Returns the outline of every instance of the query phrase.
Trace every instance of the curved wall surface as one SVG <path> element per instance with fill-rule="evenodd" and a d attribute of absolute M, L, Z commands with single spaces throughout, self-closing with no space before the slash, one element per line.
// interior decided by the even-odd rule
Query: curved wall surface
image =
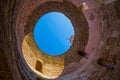
<path fill-rule="evenodd" d="M 12 1 L 7 0 L 5 1 L 0 1 L 0 54 L 1 58 L 0 65 L 3 65 L 4 67 L 0 67 L 0 80 L 4 79 L 5 80 L 50 80 L 48 79 L 57 80 L 119 80 L 120 78 L 120 22 L 120 1 L 118 0 L 10 0 Z M 61 56 L 53 57 L 43 54 L 36 46 L 33 39 L 33 32 L 34 26 L 38 19 L 43 15 L 49 12 L 53 12 L 55 11 L 64 13 L 71 21 L 73 25 L 75 30 L 75 34 L 73 44 L 70 49 L 65 54 Z M 49 58 L 49 61 L 45 60 Z"/>

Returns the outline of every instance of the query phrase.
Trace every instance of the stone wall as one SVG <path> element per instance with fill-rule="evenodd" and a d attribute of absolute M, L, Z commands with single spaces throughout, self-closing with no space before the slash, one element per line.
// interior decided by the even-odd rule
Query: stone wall
<path fill-rule="evenodd" d="M 48 80 L 43 78 L 42 78 L 30 69 L 31 68 L 27 65 L 23 56 L 22 47 L 22 43 L 24 38 L 27 34 L 33 30 L 33 27 L 37 19 L 41 16 L 47 12 L 52 11 L 61 11 L 67 16 L 70 18 L 76 31 L 75 38 L 75 39 L 71 48 L 69 52 L 65 56 L 65 67 L 63 73 L 57 78 L 53 80 L 119 80 L 120 78 L 120 24 L 120 1 L 118 0 L 3 0 L 1 1 L 0 2 L 0 50 L 1 48 L 0 57 L 1 57 L 0 62 L 0 80 Z M 80 54 L 79 56 L 77 52 L 80 50 L 84 52 L 85 56 L 81 55 Z M 83 9 L 83 2 L 84 4 L 85 2 L 88 7 L 88 9 Z M 52 7 L 53 5 L 54 9 L 52 9 L 51 5 Z M 41 9 L 40 13 L 38 10 L 40 10 Z"/>

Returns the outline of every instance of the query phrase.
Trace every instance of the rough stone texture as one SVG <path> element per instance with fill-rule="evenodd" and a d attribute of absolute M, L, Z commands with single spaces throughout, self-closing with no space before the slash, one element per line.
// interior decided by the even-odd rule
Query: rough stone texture
<path fill-rule="evenodd" d="M 22 45 L 22 49 L 23 55 L 27 63 L 33 71 L 38 72 L 36 73 L 42 77 L 49 78 L 49 79 L 51 78 L 55 78 L 59 76 L 62 72 L 64 68 L 64 61 L 65 63 L 64 59 L 64 55 L 56 56 L 51 56 L 47 55 L 41 51 L 39 49 L 35 43 L 33 36 L 33 33 L 28 33 L 30 34 L 26 35 L 23 41 Z M 37 67 L 41 67 L 41 70 L 39 69 L 34 68 Z M 40 65 L 39 63 L 40 61 Z M 41 66 L 42 64 L 42 68 Z"/>
<path fill-rule="evenodd" d="M 9 65 L 7 61 L 7 57 L 6 57 L 5 53 L 0 50 L 0 80 L 13 80 L 12 76 L 13 78 L 13 76 L 9 74 L 13 74 L 12 73 L 10 69 Z"/>
<path fill-rule="evenodd" d="M 2 74 L 0 74 L 0 79 L 3 80 L 46 80 L 48 79 L 43 79 L 39 77 L 36 73 L 31 70 L 25 62 L 22 52 L 21 48 L 22 42 L 26 34 L 27 34 L 32 31 L 36 20 L 41 16 L 39 13 L 43 14 L 52 9 L 54 11 L 58 11 L 59 8 L 64 14 L 70 18 L 73 24 L 76 29 L 75 40 L 77 40 L 73 42 L 73 48 L 71 48 L 71 52 L 65 55 L 69 57 L 69 59 L 65 59 L 66 66 L 65 71 L 62 75 L 55 79 L 56 80 L 119 80 L 120 78 L 120 25 L 120 1 L 118 0 L 3 0 L 1 1 L 0 2 L 0 46 L 2 53 L 0 53 L 1 61 L 0 65 L 4 66 L 4 69 L 0 66 L 0 71 L 1 69 Z M 81 56 L 79 57 L 77 53 L 74 49 L 78 50 L 82 50 L 88 55 L 88 59 L 85 58 Z M 84 1 L 88 6 L 88 10 L 80 9 L 83 7 L 81 6 Z M 44 12 L 40 12 L 37 10 L 39 10 L 41 6 L 43 6 L 42 11 Z M 81 26 L 89 27 L 89 31 L 85 29 Z M 82 31 L 83 36 L 79 34 L 79 30 Z M 51 2 L 51 1 L 55 4 L 49 4 L 45 2 Z M 88 25 L 88 26 L 87 25 L 84 17 L 84 15 L 87 21 Z M 50 5 L 55 8 L 50 7 L 46 7 Z M 39 15 L 34 15 L 34 17 L 32 17 L 33 14 L 37 14 Z M 5 66 L 7 64 L 9 64 L 9 66 Z M 58 7 L 54 7 L 56 5 L 57 6 L 58 4 Z M 77 28 L 79 27 L 77 26 L 82 27 L 82 28 Z M 82 38 L 83 40 L 79 39 Z M 77 16 L 80 15 L 82 16 Z"/>

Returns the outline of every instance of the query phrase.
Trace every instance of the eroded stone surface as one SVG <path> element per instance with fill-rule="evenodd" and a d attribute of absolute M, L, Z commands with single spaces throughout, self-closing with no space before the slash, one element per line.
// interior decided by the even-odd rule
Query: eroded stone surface
<path fill-rule="evenodd" d="M 120 1 L 118 0 L 54 0 L 54 1 L 66 3 L 65 7 L 66 6 L 70 6 L 66 4 L 68 2 L 73 3 L 76 7 L 77 12 L 80 12 L 81 7 L 80 7 L 83 2 L 87 4 L 89 8 L 83 12 L 87 20 L 89 27 L 89 32 L 83 30 L 82 33 L 84 33 L 83 39 L 81 42 L 75 42 L 77 43 L 73 46 L 78 46 L 77 44 L 83 46 L 79 48 L 85 48 L 85 51 L 88 55 L 88 59 L 85 59 L 81 57 L 79 61 L 79 57 L 76 52 L 73 51 L 70 55 L 75 53 L 75 57 L 68 59 L 65 60 L 69 62 L 70 63 L 66 65 L 66 69 L 71 68 L 69 70 L 64 73 L 64 75 L 59 76 L 56 80 L 84 80 L 119 80 L 120 78 L 120 50 L 120 34 L 119 36 L 120 28 L 120 9 L 119 4 L 120 6 Z M 23 40 L 25 35 L 32 29 L 26 22 L 27 21 L 29 22 L 25 16 L 30 17 L 32 9 L 36 9 L 38 5 L 39 6 L 48 1 L 49 0 L 43 0 L 45 1 L 39 0 L 10 0 L 12 1 L 7 0 L 4 0 L 0 1 L 0 26 L 1 24 L 0 31 L 0 48 L 5 52 L 1 54 L 4 54 L 5 54 L 8 60 L 9 61 L 4 61 L 4 59 L 0 58 L 2 59 L 0 60 L 5 62 L 1 64 L 5 64 L 8 62 L 11 69 L 11 73 L 8 73 L 10 70 L 7 66 L 0 70 L 5 72 L 11 76 L 13 75 L 14 80 L 44 80 L 39 76 L 32 71 L 25 62 L 25 61 L 22 54 L 21 48 L 22 40 Z M 114 68 L 113 70 L 109 70 L 108 68 L 98 65 L 97 62 L 99 58 L 103 58 L 109 62 L 109 63 L 114 64 Z M 85 38 L 84 37 L 85 36 L 86 37 L 87 33 L 89 33 L 89 38 L 88 38 L 87 42 L 83 42 Z M 93 18 L 93 14 L 91 18 L 90 17 L 91 11 L 94 15 L 94 20 L 89 20 Z M 81 21 L 81 23 L 84 27 L 84 21 Z M 74 26 L 78 25 L 80 23 L 75 23 Z M 68 10 L 68 12 L 74 10 L 70 10 L 69 11 L 67 7 L 66 11 Z M 17 29 L 17 34 L 16 31 L 16 27 L 20 27 L 18 28 Z M 24 26 L 28 26 L 26 28 L 22 27 Z M 5 56 L 1 55 L 1 58 Z M 57 6 L 55 9 L 58 10 Z M 77 18 L 74 19 L 79 21 Z M 71 14 L 69 12 L 68 16 Z M 1 77 L 3 76 L 0 73 Z M 47 10 L 43 10 L 43 12 L 45 11 Z M 78 16 L 78 18 L 80 17 L 82 16 Z M 31 17 L 31 21 L 32 23 L 32 19 Z M 8 79 L 5 80 L 9 80 L 9 76 Z M 78 34 L 74 35 L 77 36 Z M 87 44 L 84 46 L 82 45 Z M 106 3 L 103 2 L 107 1 L 106 2 Z M 13 80 L 12 77 L 11 80 Z M 19 33 L 19 38 L 18 36 Z"/>

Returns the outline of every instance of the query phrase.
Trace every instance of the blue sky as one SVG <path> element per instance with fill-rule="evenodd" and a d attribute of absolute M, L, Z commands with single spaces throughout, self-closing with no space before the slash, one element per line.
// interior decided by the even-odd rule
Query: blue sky
<path fill-rule="evenodd" d="M 69 39 L 73 34 L 74 36 L 74 30 L 71 22 L 63 13 L 57 12 L 51 12 L 49 13 L 48 13 L 42 16 L 37 22 L 34 29 L 34 39 L 39 49 L 46 54 L 53 56 L 55 56 L 63 54 L 69 49 L 72 44 L 70 43 Z"/>

